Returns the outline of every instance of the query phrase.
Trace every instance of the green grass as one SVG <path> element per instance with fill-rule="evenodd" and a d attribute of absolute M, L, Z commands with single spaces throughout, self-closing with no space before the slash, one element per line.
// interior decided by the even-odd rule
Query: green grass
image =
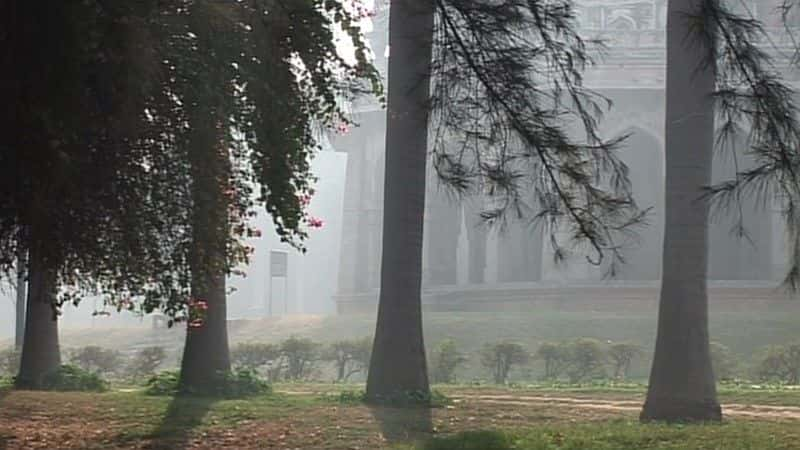
<path fill-rule="evenodd" d="M 635 414 L 615 415 L 601 412 L 579 411 L 569 406 L 544 405 L 520 406 L 467 402 L 430 410 L 433 424 L 443 435 L 427 444 L 415 447 L 406 441 L 381 440 L 380 435 L 394 425 L 392 416 L 399 409 L 369 407 L 359 402 L 336 401 L 316 394 L 323 392 L 354 392 L 331 385 L 299 385 L 283 384 L 278 389 L 290 387 L 309 395 L 273 394 L 238 400 L 146 395 L 142 392 L 73 393 L 0 390 L 0 448 L 6 443 L 13 447 L 31 435 L 44 448 L 98 449 L 135 447 L 174 448 L 190 447 L 197 441 L 207 448 L 294 448 L 337 449 L 347 448 L 448 449 L 522 449 L 575 450 L 691 449 L 744 450 L 800 449 L 800 429 L 796 420 L 742 419 L 735 417 L 720 425 L 690 426 L 642 425 L 634 422 Z M 604 395 L 641 396 L 642 390 L 634 386 L 620 386 L 616 389 L 601 386 L 551 387 L 540 386 L 536 388 L 504 388 L 507 392 L 600 397 Z M 730 393 L 750 403 L 761 403 L 764 395 L 798 399 L 797 393 L 786 390 L 764 391 L 741 389 Z M 485 387 L 451 387 L 446 393 L 498 392 L 504 389 Z M 467 430 L 493 430 L 475 434 L 457 434 Z"/>
<path fill-rule="evenodd" d="M 596 425 L 575 425 L 532 428 L 514 432 L 492 431 L 468 432 L 436 439 L 417 447 L 422 450 L 645 450 L 667 450 L 787 450 L 800 448 L 800 434 L 795 426 L 777 423 L 766 424 L 762 423 L 757 424 L 740 422 L 715 425 L 644 425 L 633 422 L 617 421 Z"/>

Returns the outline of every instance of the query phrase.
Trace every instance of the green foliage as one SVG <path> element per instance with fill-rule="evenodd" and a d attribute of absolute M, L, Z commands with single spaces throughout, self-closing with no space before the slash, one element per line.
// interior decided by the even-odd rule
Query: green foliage
<path fill-rule="evenodd" d="M 0 375 L 4 375 L 10 377 L 14 376 L 19 372 L 20 353 L 11 346 L 0 351 Z"/>
<path fill-rule="evenodd" d="M 266 373 L 268 381 L 273 382 L 278 381 L 281 375 L 284 363 L 280 347 L 274 344 L 254 343 L 240 343 L 231 349 L 231 362 L 234 368 L 245 369 L 257 372 L 262 371 Z"/>
<path fill-rule="evenodd" d="M 156 396 L 169 396 L 176 395 L 179 391 L 179 371 L 164 371 L 152 376 L 146 383 L 146 394 Z"/>
<path fill-rule="evenodd" d="M 147 377 L 152 377 L 156 372 L 159 366 L 161 366 L 166 358 L 166 352 L 163 347 L 157 346 L 152 346 L 139 349 L 128 364 L 126 371 L 132 379 L 137 380 Z"/>
<path fill-rule="evenodd" d="M 451 436 L 433 439 L 427 442 L 422 446 L 422 450 L 511 450 L 517 448 L 511 438 L 504 433 L 495 431 L 467 431 Z"/>
<path fill-rule="evenodd" d="M 254 371 L 246 370 L 238 370 L 228 373 L 222 374 L 216 384 L 215 389 L 212 393 L 219 397 L 230 399 L 234 399 L 251 397 L 269 394 L 272 390 L 270 384 L 266 381 L 260 378 Z"/>
<path fill-rule="evenodd" d="M 526 364 L 529 360 L 529 356 L 523 346 L 519 344 L 511 342 L 503 342 L 494 344 L 486 344 L 481 351 L 481 361 L 484 367 L 490 370 L 495 384 L 506 384 L 509 373 L 515 366 Z"/>
<path fill-rule="evenodd" d="M 102 375 L 107 375 L 119 369 L 123 363 L 123 359 L 120 352 L 96 346 L 88 346 L 69 351 L 69 362 L 74 365 L 79 367 L 88 372 L 92 372 Z"/>
<path fill-rule="evenodd" d="M 322 359 L 334 362 L 337 375 L 336 382 L 346 382 L 353 374 L 360 373 L 366 375 L 368 370 L 372 347 L 372 338 L 368 337 L 354 340 L 345 340 L 337 341 L 327 347 L 321 355 Z"/>
<path fill-rule="evenodd" d="M 231 372 L 218 374 L 213 383 L 201 392 L 196 390 L 186 391 L 180 384 L 180 373 L 176 371 L 168 371 L 162 372 L 150 378 L 145 392 L 149 395 L 160 396 L 187 395 L 232 399 L 246 398 L 268 394 L 272 391 L 269 383 L 259 377 L 253 370 L 239 369 Z"/>
<path fill-rule="evenodd" d="M 724 380 L 730 380 L 736 377 L 739 363 L 736 358 L 728 347 L 717 342 L 710 342 L 710 349 L 712 365 L 716 379 L 719 381 Z"/>
<path fill-rule="evenodd" d="M 684 449 L 703 450 L 781 450 L 794 448 L 796 437 L 792 428 L 762 422 L 754 423 L 736 421 L 720 425 L 645 425 L 622 420 L 593 424 L 536 426 L 526 430 L 502 431 L 470 431 L 442 437 L 437 437 L 417 447 L 421 450 L 564 450 L 680 450 Z"/>
<path fill-rule="evenodd" d="M 543 361 L 545 365 L 544 379 L 553 380 L 557 379 L 564 374 L 568 366 L 570 359 L 570 352 L 568 346 L 562 343 L 545 342 L 541 344 L 534 357 Z"/>
<path fill-rule="evenodd" d="M 581 338 L 574 341 L 569 344 L 569 365 L 567 373 L 571 382 L 577 383 L 591 379 L 604 378 L 606 375 L 605 369 L 606 357 L 602 344 L 595 339 Z"/>
<path fill-rule="evenodd" d="M 108 385 L 98 374 L 87 371 L 79 367 L 72 365 L 62 365 L 56 370 L 44 375 L 42 382 L 42 389 L 54 391 L 75 391 L 102 392 L 108 390 Z"/>
<path fill-rule="evenodd" d="M 280 350 L 285 362 L 285 379 L 292 381 L 300 381 L 309 377 L 314 369 L 314 364 L 319 358 L 319 351 L 320 345 L 307 338 L 290 337 L 280 344 Z"/>
<path fill-rule="evenodd" d="M 781 346 L 772 346 L 768 347 L 762 351 L 756 369 L 756 375 L 760 380 L 779 382 L 794 385 L 800 384 L 800 342 Z"/>
<path fill-rule="evenodd" d="M 431 361 L 429 365 L 431 373 L 431 378 L 434 383 L 454 383 L 456 380 L 456 371 L 466 360 L 465 356 L 459 351 L 455 342 L 453 339 L 445 339 L 440 342 L 431 353 Z"/>
<path fill-rule="evenodd" d="M 631 343 L 621 342 L 623 343 L 612 343 L 608 349 L 607 355 L 613 366 L 613 370 L 614 378 L 620 380 L 627 378 L 631 363 L 636 359 L 642 356 L 644 352 L 641 346 Z"/>

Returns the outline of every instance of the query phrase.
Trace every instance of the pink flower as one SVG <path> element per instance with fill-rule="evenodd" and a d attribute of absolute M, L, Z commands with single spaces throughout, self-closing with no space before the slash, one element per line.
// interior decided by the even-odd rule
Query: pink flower
<path fill-rule="evenodd" d="M 208 308 L 208 304 L 207 302 L 202 300 L 199 300 L 194 303 L 193 307 L 197 309 L 203 310 L 207 310 Z"/>
<path fill-rule="evenodd" d="M 204 322 L 202 319 L 194 319 L 188 323 L 188 327 L 193 328 L 199 328 L 203 326 Z"/>
<path fill-rule="evenodd" d="M 315 217 L 310 217 L 308 220 L 309 226 L 312 228 L 321 228 L 324 226 L 324 222 L 320 219 Z"/>

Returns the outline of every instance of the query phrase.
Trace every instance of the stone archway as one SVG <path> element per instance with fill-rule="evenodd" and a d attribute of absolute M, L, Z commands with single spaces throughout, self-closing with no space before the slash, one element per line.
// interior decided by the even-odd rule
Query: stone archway
<path fill-rule="evenodd" d="M 652 133 L 639 127 L 632 127 L 621 133 L 629 135 L 620 148 L 620 156 L 630 169 L 629 175 L 635 200 L 641 209 L 650 208 L 647 226 L 637 230 L 637 235 L 628 241 L 623 251 L 626 263 L 619 268 L 617 278 L 623 280 L 647 281 L 661 279 L 664 213 L 664 187 L 663 148 L 658 138 Z"/>
<path fill-rule="evenodd" d="M 743 197 L 741 201 L 741 213 L 736 205 L 729 211 L 718 211 L 710 217 L 709 228 L 709 268 L 708 279 L 713 280 L 770 280 L 772 269 L 773 214 L 768 205 L 757 205 L 754 198 Z M 721 149 L 715 155 L 712 168 L 712 182 L 717 183 L 735 178 L 737 172 L 754 166 L 754 161 L 743 154 L 742 149 L 747 145 L 744 136 L 737 136 L 731 143 L 731 147 Z M 746 236 L 741 236 L 736 229 L 740 214 Z M 736 150 L 736 160 L 731 150 Z"/>

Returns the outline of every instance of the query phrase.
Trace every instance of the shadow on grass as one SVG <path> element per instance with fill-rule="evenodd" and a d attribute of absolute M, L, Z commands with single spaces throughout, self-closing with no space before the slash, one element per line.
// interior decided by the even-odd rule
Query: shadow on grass
<path fill-rule="evenodd" d="M 213 405 L 218 399 L 212 398 L 182 396 L 175 396 L 169 405 L 165 414 L 157 429 L 152 432 L 148 437 L 150 441 L 146 449 L 173 449 L 186 447 L 190 440 L 195 429 L 201 426 L 205 417 Z"/>
<path fill-rule="evenodd" d="M 390 445 L 403 444 L 414 444 L 427 441 L 432 435 L 433 430 L 431 410 L 430 407 L 420 406 L 395 407 L 370 405 L 369 408 L 371 413 L 378 423 L 384 437 Z"/>

